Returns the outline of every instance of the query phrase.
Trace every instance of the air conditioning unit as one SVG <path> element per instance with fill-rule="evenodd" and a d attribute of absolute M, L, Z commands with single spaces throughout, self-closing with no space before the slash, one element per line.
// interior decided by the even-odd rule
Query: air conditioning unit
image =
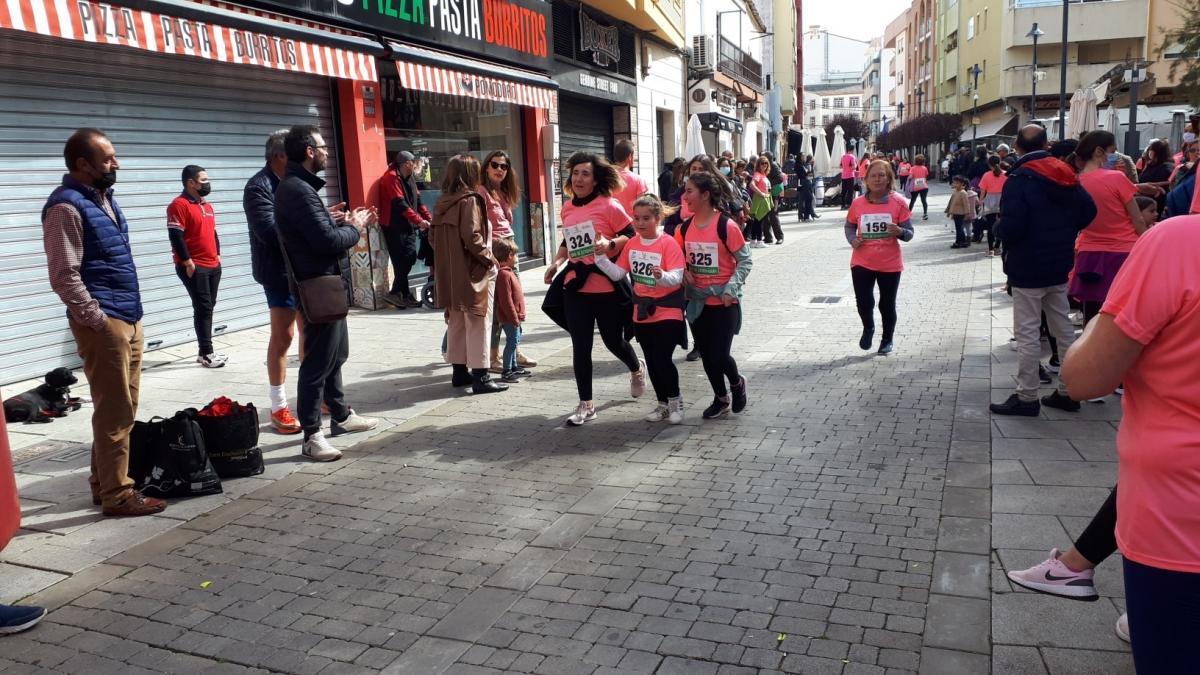
<path fill-rule="evenodd" d="M 714 40 L 712 36 L 702 35 L 694 35 L 691 51 L 690 65 L 692 69 L 700 71 L 709 71 L 713 70 L 715 65 Z"/>

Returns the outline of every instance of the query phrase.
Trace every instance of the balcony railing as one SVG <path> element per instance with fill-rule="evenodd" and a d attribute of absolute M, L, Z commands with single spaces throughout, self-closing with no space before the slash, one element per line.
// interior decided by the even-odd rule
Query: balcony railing
<path fill-rule="evenodd" d="M 719 52 L 716 67 L 719 71 L 763 94 L 764 89 L 761 63 L 726 38 L 719 37 Z"/>

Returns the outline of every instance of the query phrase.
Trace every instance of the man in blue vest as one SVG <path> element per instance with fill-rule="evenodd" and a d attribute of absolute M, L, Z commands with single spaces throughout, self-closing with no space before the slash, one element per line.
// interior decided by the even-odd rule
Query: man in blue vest
<path fill-rule="evenodd" d="M 166 506 L 162 500 L 146 497 L 136 491 L 128 475 L 130 434 L 137 412 L 143 344 L 142 309 L 138 280 L 129 240 L 129 226 L 112 194 L 119 165 L 113 145 L 101 130 L 88 128 L 77 130 L 65 144 L 64 157 L 69 173 L 51 194 L 42 212 L 44 239 L 50 285 L 67 307 L 67 316 L 94 402 L 92 421 L 93 436 L 90 483 L 94 504 L 101 506 L 104 516 L 123 517 L 160 513 Z"/>

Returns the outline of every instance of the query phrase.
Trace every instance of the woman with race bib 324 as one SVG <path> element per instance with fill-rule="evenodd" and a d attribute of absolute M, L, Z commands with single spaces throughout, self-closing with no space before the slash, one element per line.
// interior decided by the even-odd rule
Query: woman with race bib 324
<path fill-rule="evenodd" d="M 543 280 L 549 285 L 554 279 L 560 266 L 567 265 L 564 280 L 564 314 L 572 342 L 574 374 L 580 400 L 575 412 L 566 419 L 570 426 L 579 426 L 596 418 L 596 413 L 592 398 L 592 350 L 595 330 L 598 325 L 602 340 L 610 352 L 624 363 L 630 371 L 631 396 L 640 398 L 645 388 L 645 368 L 624 336 L 624 327 L 627 322 L 626 307 L 612 281 L 595 266 L 596 255 L 618 256 L 629 239 L 635 236 L 630 217 L 614 196 L 623 185 L 617 170 L 602 157 L 589 153 L 577 152 L 569 158 L 566 166 L 569 178 L 563 190 L 572 198 L 560 209 L 563 239 L 554 262 L 547 269 Z"/>
<path fill-rule="evenodd" d="M 728 200 L 725 183 L 711 174 L 703 172 L 689 175 L 683 197 L 693 215 L 679 227 L 674 236 L 684 252 L 687 267 L 684 276 L 688 303 L 686 311 L 705 371 L 715 395 L 713 402 L 702 414 L 705 419 L 720 417 L 731 411 L 740 413 L 747 405 L 746 378 L 740 374 L 731 353 L 732 339 L 740 330 L 742 318 L 742 288 L 752 266 L 751 255 L 740 228 L 715 206 Z"/>
<path fill-rule="evenodd" d="M 871 349 L 874 332 L 874 287 L 878 284 L 880 293 L 879 306 L 883 324 L 883 334 L 878 353 L 886 356 L 893 351 L 893 338 L 897 320 L 896 299 L 903 263 L 899 241 L 911 241 L 914 234 L 911 219 L 912 215 L 902 196 L 892 191 L 893 179 L 891 164 L 877 159 L 868 168 L 865 194 L 856 198 L 851 205 L 844 228 L 846 237 L 853 249 L 851 260 L 851 272 L 857 307 L 863 326 L 863 333 L 858 345 L 864 350 Z"/>

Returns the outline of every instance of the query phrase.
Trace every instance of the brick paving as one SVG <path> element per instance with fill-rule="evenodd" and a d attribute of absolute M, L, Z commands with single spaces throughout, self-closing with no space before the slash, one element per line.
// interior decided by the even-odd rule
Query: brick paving
<path fill-rule="evenodd" d="M 746 299 L 747 318 L 734 350 L 749 381 L 750 407 L 743 415 L 701 423 L 698 414 L 711 397 L 699 363 L 680 363 L 688 421 L 677 428 L 645 423 L 646 402 L 629 399 L 628 379 L 614 359 L 598 352 L 596 387 L 599 420 L 576 430 L 561 426 L 575 399 L 566 339 L 544 323 L 530 333 L 530 351 L 545 356 L 536 376 L 503 395 L 439 399 L 350 449 L 343 462 L 305 466 L 78 573 L 33 598 L 57 607 L 38 629 L 0 641 L 0 670 L 24 673 L 348 673 L 601 675 L 782 673 L 876 675 L 1000 672 L 1024 673 L 1019 658 L 1047 663 L 1059 654 L 1015 641 L 992 661 L 993 612 L 992 575 L 992 433 L 985 407 L 993 385 L 993 265 L 978 252 L 950 251 L 951 233 L 938 216 L 917 224 L 917 236 L 907 248 L 895 352 L 890 358 L 860 351 L 846 248 L 836 210 L 813 225 L 787 221 L 787 244 L 757 252 Z M 1071 652 L 1080 672 L 1111 661 L 1111 653 Z M 361 347 L 379 364 L 403 370 L 378 343 Z M 449 379 L 446 370 L 433 368 L 420 377 L 431 378 Z"/>

